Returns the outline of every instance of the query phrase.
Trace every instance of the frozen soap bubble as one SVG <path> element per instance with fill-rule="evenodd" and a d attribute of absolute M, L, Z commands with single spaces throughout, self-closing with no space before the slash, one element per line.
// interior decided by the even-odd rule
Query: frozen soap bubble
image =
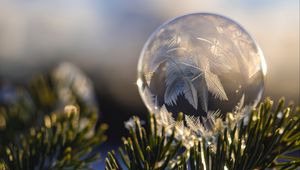
<path fill-rule="evenodd" d="M 200 13 L 195 13 L 176 18 L 160 26 L 150 37 L 145 44 L 140 57 L 138 65 L 138 78 L 137 83 L 141 97 L 150 112 L 154 112 L 164 106 L 170 112 L 176 115 L 179 111 L 185 114 L 204 117 L 211 113 L 219 113 L 224 116 L 227 112 L 234 112 L 247 106 L 253 107 L 260 101 L 264 87 L 264 76 L 266 72 L 266 67 L 263 54 L 258 46 L 248 33 L 239 25 L 230 19 L 216 14 Z"/>

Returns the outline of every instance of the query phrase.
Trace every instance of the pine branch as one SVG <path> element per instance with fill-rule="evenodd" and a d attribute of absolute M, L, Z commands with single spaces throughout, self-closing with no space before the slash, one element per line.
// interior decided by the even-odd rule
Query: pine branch
<path fill-rule="evenodd" d="M 62 110 L 65 105 L 74 105 L 80 107 L 80 117 L 85 119 L 89 119 L 94 112 L 98 112 L 97 106 L 90 101 L 94 97 L 90 96 L 87 101 L 87 99 L 80 95 L 78 91 L 79 87 L 74 88 L 74 83 L 70 82 L 68 84 L 64 82 L 60 82 L 54 78 L 54 76 L 50 74 L 48 75 L 38 75 L 32 78 L 28 83 L 28 85 L 20 86 L 10 86 L 11 90 L 3 91 L 9 96 L 9 100 L 5 103 L 0 103 L 0 144 L 5 145 L 10 142 L 15 140 L 15 136 L 18 136 L 24 133 L 28 133 L 28 129 L 29 129 L 33 126 L 40 126 L 43 122 L 44 116 L 49 114 L 58 110 Z M 77 81 L 80 81 L 84 78 L 80 77 L 82 78 Z M 66 80 L 59 80 L 62 81 L 68 81 Z"/>
<path fill-rule="evenodd" d="M 74 106 L 67 106 L 64 112 L 59 114 L 54 113 L 49 116 L 45 116 L 44 123 L 42 127 L 31 128 L 29 134 L 22 135 L 17 142 L 12 142 L 11 144 L 0 146 L 0 170 L 24 170 L 41 169 L 45 170 L 49 169 L 89 169 L 90 163 L 99 159 L 99 154 L 92 152 L 92 149 L 107 139 L 103 134 L 107 127 L 107 125 L 103 124 L 96 130 L 95 134 L 91 134 L 94 130 L 94 125 L 98 119 L 95 112 L 94 115 L 85 126 L 80 125 L 79 113 Z"/>
<path fill-rule="evenodd" d="M 163 127 L 160 131 L 157 127 L 157 123 L 156 119 L 154 115 L 150 115 L 148 119 L 147 125 L 146 129 L 141 126 L 140 120 L 136 116 L 132 121 L 132 125 L 130 129 L 130 137 L 127 138 L 123 138 L 123 144 L 122 148 L 119 148 L 119 152 L 121 160 L 117 159 L 114 151 L 108 153 L 108 157 L 106 159 L 106 170 L 110 170 L 123 169 L 121 165 L 125 165 L 127 169 L 139 169 L 152 170 L 150 169 L 162 170 L 171 165 L 173 158 L 179 154 L 180 148 L 182 148 L 181 142 L 175 142 L 175 133 L 174 128 L 171 136 L 167 137 L 165 134 L 165 130 Z"/>
<path fill-rule="evenodd" d="M 107 137 L 103 134 L 107 128 L 107 124 L 102 124 L 96 130 L 95 128 L 98 118 L 98 110 L 94 100 L 93 88 L 89 80 L 75 66 L 67 65 L 63 65 L 55 70 L 55 74 L 41 75 L 34 77 L 28 84 L 28 86 L 18 87 L 14 87 L 9 91 L 10 95 L 13 100 L 3 100 L 7 103 L 0 103 L 0 170 L 30 170 L 34 169 L 38 170 L 57 169 L 89 169 L 92 162 L 99 160 L 99 154 L 94 152 L 93 149 L 101 144 Z"/>
<path fill-rule="evenodd" d="M 278 106 L 274 108 L 272 100 L 267 99 L 256 109 L 248 117 L 249 121 L 244 120 L 232 127 L 229 126 L 217 135 L 217 139 L 215 143 L 211 143 L 211 140 L 203 138 L 195 139 L 193 147 L 189 149 L 184 148 L 180 141 L 174 139 L 175 130 L 173 129 L 172 137 L 167 135 L 163 131 L 157 131 L 156 123 L 156 117 L 152 114 L 148 126 L 149 131 L 145 131 L 138 121 L 135 121 L 135 128 L 130 129 L 131 136 L 124 141 L 124 145 L 119 153 L 123 159 L 119 159 L 114 152 L 111 152 L 106 159 L 106 170 L 119 169 L 185 169 L 197 170 L 204 169 L 208 170 L 231 169 L 263 169 L 267 168 L 284 169 L 293 169 L 300 166 L 300 158 L 291 156 L 288 154 L 300 149 L 300 111 L 299 107 L 295 108 L 292 106 L 285 107 L 283 99 L 279 101 Z M 169 150 L 178 154 L 164 155 L 165 159 L 153 159 L 153 157 L 147 157 L 147 153 L 168 153 Z M 158 139 L 165 139 L 160 143 L 153 146 L 155 147 L 147 147 Z M 227 121 L 230 121 L 230 114 L 227 114 Z M 161 167 L 156 166 L 162 164 L 167 166 Z M 120 165 L 126 164 L 126 168 Z"/>

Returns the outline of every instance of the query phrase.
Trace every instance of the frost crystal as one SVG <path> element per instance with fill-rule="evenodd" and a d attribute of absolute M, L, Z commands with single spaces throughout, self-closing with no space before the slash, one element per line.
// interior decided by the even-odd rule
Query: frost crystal
<path fill-rule="evenodd" d="M 168 134 L 174 126 L 176 130 L 176 138 L 183 141 L 187 141 L 186 145 L 189 146 L 192 139 L 196 139 L 202 136 L 213 139 L 214 134 L 219 133 L 225 127 L 230 127 L 235 124 L 248 115 L 249 111 L 253 107 L 259 102 L 263 91 L 265 68 L 263 55 L 258 46 L 248 33 L 237 23 L 229 19 L 219 15 L 204 13 L 196 13 L 176 18 L 164 24 L 155 31 L 146 43 L 141 54 L 138 65 L 138 86 L 140 94 L 145 104 L 150 112 L 155 114 L 159 126 L 163 127 Z M 185 116 L 183 122 L 176 122 L 171 115 L 176 116 L 179 112 L 183 112 Z"/>

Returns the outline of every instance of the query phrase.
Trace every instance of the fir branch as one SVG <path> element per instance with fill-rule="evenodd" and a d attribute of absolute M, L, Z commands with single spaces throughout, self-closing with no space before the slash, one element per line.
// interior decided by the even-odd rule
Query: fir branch
<path fill-rule="evenodd" d="M 300 109 L 292 106 L 285 107 L 283 98 L 280 100 L 277 107 L 273 107 L 273 103 L 270 99 L 266 99 L 258 108 L 253 110 L 247 119 L 250 121 L 242 120 L 233 127 L 229 126 L 217 135 L 217 139 L 215 143 L 211 143 L 211 140 L 205 138 L 195 139 L 192 148 L 184 148 L 180 140 L 174 140 L 174 128 L 171 136 L 165 134 L 163 129 L 161 132 L 157 130 L 156 117 L 151 115 L 148 126 L 149 131 L 145 131 L 141 126 L 137 120 L 135 128 L 130 130 L 131 136 L 124 140 L 124 145 L 121 150 L 120 154 L 123 159 L 118 159 L 114 152 L 111 152 L 106 159 L 106 170 L 127 169 L 183 169 L 200 170 L 243 169 L 264 169 L 268 168 L 283 169 L 293 169 L 300 166 L 300 158 L 287 155 L 292 152 L 300 149 Z M 161 153 L 168 153 L 170 152 L 176 152 L 177 154 L 161 155 L 165 159 L 159 159 Z M 232 115 L 228 113 L 227 118 L 229 122 Z M 179 152 L 184 149 L 186 150 L 178 157 Z M 147 153 L 160 153 L 151 155 Z M 126 164 L 126 168 L 120 165 Z M 156 166 L 161 164 L 165 166 Z M 157 142 L 163 140 L 163 142 Z"/>
<path fill-rule="evenodd" d="M 23 170 L 71 169 L 89 169 L 92 162 L 99 160 L 99 154 L 92 150 L 107 138 L 103 133 L 107 128 L 107 124 L 102 124 L 96 130 L 95 128 L 98 117 L 98 109 L 94 99 L 93 88 L 88 78 L 74 66 L 64 64 L 54 71 L 57 74 L 39 75 L 33 78 L 26 86 L 15 88 L 10 92 L 14 99 L 5 103 L 0 103 L 0 170 Z M 60 75 L 64 77 L 56 77 Z"/>
<path fill-rule="evenodd" d="M 93 103 L 94 96 L 90 95 L 93 89 L 89 83 L 87 83 L 91 89 L 89 90 L 84 89 L 79 90 L 78 83 L 76 84 L 72 81 L 68 83 L 64 82 L 71 78 L 78 81 L 86 82 L 88 78 L 81 75 L 77 77 L 73 75 L 65 75 L 63 80 L 56 80 L 54 75 L 48 74 L 43 75 L 38 75 L 29 80 L 28 85 L 20 86 L 12 86 L 8 92 L 11 97 L 4 103 L 0 103 L 0 144 L 5 145 L 14 141 L 16 136 L 20 136 L 21 134 L 28 133 L 28 129 L 34 126 L 38 126 L 42 125 L 44 116 L 57 111 L 63 109 L 65 105 L 77 105 L 80 109 L 80 118 L 88 119 L 92 116 L 93 112 L 98 112 L 97 104 Z M 88 91 L 87 95 L 83 96 L 81 91 Z M 71 69 L 72 74 L 76 74 Z"/>
<path fill-rule="evenodd" d="M 204 148 L 199 146 L 204 146 L 207 142 L 203 139 L 195 144 L 193 148 L 191 149 L 190 166 L 192 170 L 197 170 L 197 167 L 204 167 L 202 169 L 230 169 L 234 170 L 243 169 L 254 169 L 277 168 L 283 167 L 288 168 L 299 166 L 299 162 L 300 158 L 285 156 L 285 155 L 298 148 L 299 150 L 299 145 L 300 137 L 299 133 L 300 129 L 299 108 L 295 110 L 290 107 L 283 109 L 284 104 L 284 100 L 280 100 L 277 109 L 273 114 L 272 109 L 272 101 L 268 99 L 259 106 L 257 110 L 253 110 L 248 125 L 244 126 L 243 121 L 232 129 L 225 129 L 223 133 L 219 135 L 215 150 L 209 149 L 211 146 Z M 285 159 L 286 162 L 282 163 L 277 163 L 278 158 Z M 206 160 L 204 161 L 195 161 L 198 160 Z"/>
<path fill-rule="evenodd" d="M 151 170 L 153 169 L 158 170 L 162 170 L 169 166 L 173 165 L 173 159 L 179 154 L 180 148 L 182 148 L 181 142 L 175 142 L 175 133 L 174 128 L 171 136 L 166 136 L 164 128 L 158 130 L 155 115 L 151 114 L 148 119 L 147 125 L 148 125 L 146 129 L 141 126 L 140 120 L 136 117 L 134 117 L 134 126 L 130 130 L 130 137 L 127 138 L 123 138 L 123 144 L 122 148 L 119 148 L 119 152 L 121 159 L 117 159 L 114 151 L 108 153 L 108 157 L 106 159 L 106 170 L 110 170 L 123 169 L 121 165 L 125 165 L 127 169 L 132 169 L 130 170 L 139 169 Z"/>
<path fill-rule="evenodd" d="M 97 146 L 101 143 L 106 140 L 104 132 L 107 128 L 106 123 L 99 126 L 94 135 L 89 135 L 90 131 L 94 131 L 94 125 L 97 120 L 97 116 L 93 113 L 94 116 L 90 118 L 88 123 L 83 128 L 80 122 L 78 109 L 73 106 L 68 106 L 62 114 L 58 114 L 54 113 L 49 116 L 45 116 L 43 126 L 30 129 L 30 133 L 21 136 L 18 141 L 7 145 L 0 145 L 0 170 L 29 170 L 36 169 L 40 170 L 55 169 L 90 169 L 90 163 L 99 159 L 99 154 L 92 152 L 93 148 Z"/>

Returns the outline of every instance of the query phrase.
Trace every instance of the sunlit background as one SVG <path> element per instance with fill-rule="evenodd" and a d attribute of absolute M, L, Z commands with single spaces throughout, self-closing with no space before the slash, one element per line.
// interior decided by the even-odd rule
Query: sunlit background
<path fill-rule="evenodd" d="M 137 0 L 126 1 L 122 0 L 109 0 L 105 1 L 93 0 L 26 0 L 0 0 L 0 82 L 22 83 L 37 73 L 48 71 L 63 61 L 68 61 L 78 66 L 90 77 L 95 86 L 103 120 L 110 124 L 110 139 L 118 139 L 120 129 L 124 129 L 121 123 L 131 115 L 136 114 L 143 115 L 147 114 L 145 107 L 142 102 L 135 84 L 137 75 L 136 68 L 140 52 L 149 35 L 162 23 L 174 17 L 193 12 L 213 12 L 229 17 L 241 24 L 250 33 L 260 46 L 265 56 L 268 68 L 267 75 L 265 79 L 265 96 L 270 96 L 274 99 L 284 96 L 289 100 L 299 103 L 299 0 L 284 1 L 280 0 L 248 0 L 244 1 L 234 0 L 230 1 L 176 0 L 153 0 L 149 1 Z"/>

